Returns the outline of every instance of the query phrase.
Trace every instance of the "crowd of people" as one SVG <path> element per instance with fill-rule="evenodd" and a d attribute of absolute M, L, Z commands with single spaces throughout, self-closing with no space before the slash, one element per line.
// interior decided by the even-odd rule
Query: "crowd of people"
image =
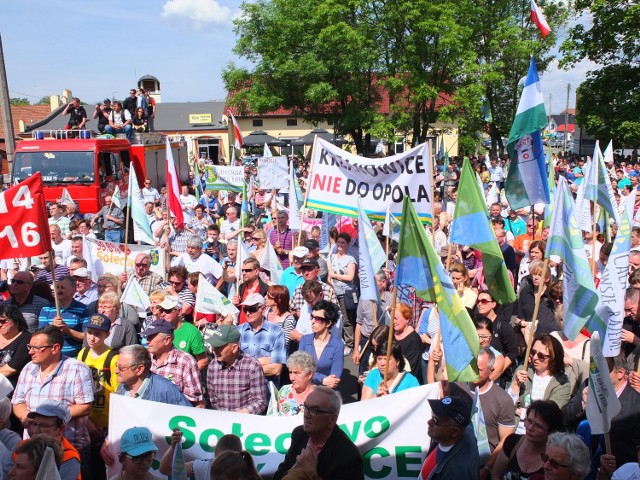
<path fill-rule="evenodd" d="M 152 271 L 152 258 L 143 252 L 135 256 L 133 270 L 117 275 L 106 273 L 94 281 L 83 248 L 83 238 L 99 235 L 112 242 L 124 241 L 125 214 L 107 198 L 105 208 L 93 215 L 81 215 L 73 208 L 53 202 L 48 211 L 53 253 L 32 259 L 1 260 L 0 273 L 8 288 L 0 308 L 0 371 L 15 389 L 0 409 L 0 453 L 3 472 L 17 478 L 34 478 L 45 446 L 52 446 L 62 479 L 106 478 L 105 465 L 121 464 L 120 478 L 157 478 L 148 473 L 158 448 L 147 428 L 134 422 L 118 441 L 120 453 L 114 458 L 108 439 L 110 395 L 122 395 L 170 404 L 258 415 L 303 416 L 303 424 L 292 431 L 291 447 L 273 478 L 363 479 L 363 455 L 336 424 L 343 399 L 365 401 L 438 381 L 441 386 L 440 400 L 430 400 L 432 415 L 426 430 L 432 442 L 418 478 L 542 479 L 637 478 L 640 447 L 640 376 L 637 372 L 640 338 L 640 227 L 633 227 L 621 355 L 607 359 L 611 379 L 623 409 L 612 421 L 610 452 L 600 435 L 591 435 L 585 413 L 591 342 L 587 330 L 572 340 L 563 333 L 562 259 L 553 257 L 545 264 L 547 236 L 543 204 L 524 210 L 511 210 L 503 192 L 507 166 L 501 159 L 470 158 L 485 190 L 488 215 L 518 297 L 513 304 L 499 304 L 483 282 L 481 253 L 465 245 L 448 245 L 454 210 L 461 163 L 457 158 L 438 166 L 432 225 L 424 227 L 448 268 L 453 284 L 475 324 L 481 348 L 477 361 L 479 380 L 471 383 L 448 382 L 437 306 L 419 298 L 409 284 L 398 295 L 395 310 L 391 310 L 397 244 L 391 240 L 387 263 L 374 275 L 381 300 L 376 304 L 359 300 L 357 220 L 340 219 L 330 232 L 322 232 L 317 222 L 297 232 L 289 228 L 288 192 L 261 190 L 256 167 L 245 167 L 250 221 L 241 222 L 242 200 L 235 192 L 211 191 L 193 172 L 180 197 L 185 220 L 182 226 L 168 214 L 166 196 L 145 180 L 142 192 L 154 240 L 168 255 L 165 275 Z M 187 462 L 189 479 L 260 478 L 252 458 L 232 434 L 219 440 L 214 457 Z M 203 280 L 219 291 L 239 310 L 237 315 L 196 312 L 196 295 Z M 613 223 L 608 243 L 604 232 L 584 235 L 585 253 L 595 265 L 596 282 L 606 264 L 617 229 Z M 609 169 L 620 206 L 638 184 L 638 171 L 620 158 Z M 471 424 L 473 394 L 478 390 L 491 454 L 481 457 Z M 565 176 L 576 190 L 584 175 L 582 158 L 553 158 L 556 176 Z M 150 299 L 150 307 L 145 313 L 122 301 L 122 293 L 134 278 Z M 170 473 L 172 453 L 183 433 L 178 429 L 171 434 L 172 445 L 160 462 L 160 472 Z M 265 261 L 271 247 L 284 269 L 278 282 Z M 359 375 L 357 386 L 344 383 L 345 361 L 354 363 Z M 537 292 L 542 292 L 535 333 L 531 329 Z M 296 173 L 304 189 L 308 171 L 299 160 Z M 381 222 L 372 222 L 383 247 L 387 244 Z M 528 341 L 531 345 L 526 371 L 523 367 Z M 306 212 L 307 218 L 322 216 L 317 212 Z M 58 305 L 51 294 L 55 283 Z"/>

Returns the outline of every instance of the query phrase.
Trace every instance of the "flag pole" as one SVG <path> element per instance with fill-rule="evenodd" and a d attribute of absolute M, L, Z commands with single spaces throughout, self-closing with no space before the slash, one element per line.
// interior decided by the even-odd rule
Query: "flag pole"
<path fill-rule="evenodd" d="M 437 168 L 436 156 L 434 152 L 432 161 L 433 169 L 432 176 L 430 180 L 431 207 L 432 205 L 431 212 L 432 217 L 431 219 L 432 241 L 434 248 L 436 247 L 435 231 L 433 227 L 433 208 L 435 193 L 435 177 Z"/>
<path fill-rule="evenodd" d="M 313 172 L 313 163 L 312 161 L 309 169 L 308 182 L 306 186 L 305 194 L 303 204 L 300 210 L 301 214 L 301 218 L 304 213 L 305 212 L 308 200 Z M 317 133 L 314 137 L 314 143 L 312 147 L 312 151 L 314 149 L 317 142 L 317 137 L 318 139 Z M 299 232 L 297 240 L 297 245 L 295 246 L 300 246 L 301 236 Z M 303 225 L 302 219 L 301 221 L 301 230 Z"/>
<path fill-rule="evenodd" d="M 127 204 L 127 212 L 125 222 L 125 237 L 123 242 L 125 247 L 124 248 L 124 271 L 125 275 L 128 275 L 128 267 L 127 263 L 128 255 L 128 239 L 129 227 L 130 219 L 131 205 Z M 129 192 L 129 198 L 132 194 L 132 192 Z"/>
<path fill-rule="evenodd" d="M 60 306 L 58 294 L 57 289 L 56 271 L 56 267 L 55 256 L 53 250 L 49 250 L 49 257 L 52 270 L 52 281 L 54 298 L 56 310 L 56 314 L 59 318 L 61 315 Z"/>
<path fill-rule="evenodd" d="M 526 371 L 528 367 L 529 357 L 533 342 L 536 325 L 539 311 L 540 303 L 541 298 L 546 281 L 546 277 L 547 271 L 549 267 L 549 257 L 547 256 L 544 261 L 543 269 L 542 273 L 541 282 L 536 293 L 535 298 L 535 303 L 533 315 L 530 326 L 530 332 L 529 337 L 527 340 L 527 347 L 524 362 L 524 371 Z"/>
<path fill-rule="evenodd" d="M 598 206 L 596 202 L 593 202 L 593 215 L 592 238 L 592 244 L 591 267 L 591 274 L 595 279 L 595 273 L 597 264 L 595 256 L 596 252 L 596 246 L 597 240 L 596 236 L 597 220 L 597 216 Z M 596 192 L 597 190 L 597 182 L 596 184 Z"/>
<path fill-rule="evenodd" d="M 393 338 L 394 336 L 393 323 L 395 315 L 397 299 L 397 286 L 394 286 L 392 297 L 391 317 L 390 319 L 389 332 L 387 342 L 386 361 L 385 365 L 389 365 L 391 354 Z M 385 367 L 385 370 L 382 384 L 385 386 L 388 378 L 388 367 Z"/>

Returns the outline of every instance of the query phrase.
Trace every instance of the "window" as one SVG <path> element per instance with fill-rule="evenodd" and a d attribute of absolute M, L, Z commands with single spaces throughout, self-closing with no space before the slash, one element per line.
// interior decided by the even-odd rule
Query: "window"
<path fill-rule="evenodd" d="M 287 119 L 287 126 L 297 126 L 298 122 L 297 119 Z"/>
<path fill-rule="evenodd" d="M 263 125 L 263 120 L 261 119 L 253 119 L 252 123 L 253 127 L 262 127 Z"/>

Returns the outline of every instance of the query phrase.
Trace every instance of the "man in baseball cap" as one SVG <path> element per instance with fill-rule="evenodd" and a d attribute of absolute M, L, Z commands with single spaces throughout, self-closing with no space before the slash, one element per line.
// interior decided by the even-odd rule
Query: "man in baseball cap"
<path fill-rule="evenodd" d="M 288 288 L 290 297 L 292 297 L 295 291 L 296 287 L 305 282 L 300 268 L 302 264 L 309 252 L 307 248 L 299 245 L 292 250 L 292 262 L 290 266 L 283 271 L 279 284 Z"/>
<path fill-rule="evenodd" d="M 233 411 L 244 413 L 261 414 L 266 408 L 266 383 L 262 367 L 259 361 L 255 358 L 242 352 L 239 347 L 240 333 L 234 325 L 221 324 L 210 336 L 207 341 L 216 359 L 210 363 L 207 372 L 207 392 L 211 406 L 214 410 Z"/>
<path fill-rule="evenodd" d="M 25 425 L 30 438 L 37 434 L 46 434 L 61 442 L 64 451 L 62 463 L 59 470 L 61 478 L 78 478 L 81 470 L 80 456 L 77 450 L 64 436 L 66 425 L 71 421 L 71 415 L 68 404 L 59 400 L 43 400 L 35 409 L 27 414 L 28 421 Z"/>
<path fill-rule="evenodd" d="M 477 443 L 472 430 L 467 428 L 470 422 L 471 414 L 471 404 L 456 396 L 447 396 L 438 400 L 428 400 L 431 410 L 431 418 L 428 422 L 428 435 L 438 443 L 429 453 L 421 469 L 419 479 L 438 478 L 446 479 L 451 478 L 479 478 L 480 467 Z"/>
<path fill-rule="evenodd" d="M 308 249 L 307 259 L 313 259 L 317 261 L 319 268 L 319 279 L 323 282 L 327 281 L 328 270 L 328 266 L 326 261 L 320 254 L 320 247 L 318 242 L 314 239 L 309 239 L 304 243 L 304 247 Z"/>
<path fill-rule="evenodd" d="M 147 476 L 158 449 L 153 441 L 152 434 L 148 428 L 144 427 L 133 427 L 125 430 L 121 438 L 119 460 L 122 466 L 122 473 L 116 478 L 137 478 L 141 479 L 148 478 L 153 478 Z M 125 471 L 129 476 L 124 476 Z"/>

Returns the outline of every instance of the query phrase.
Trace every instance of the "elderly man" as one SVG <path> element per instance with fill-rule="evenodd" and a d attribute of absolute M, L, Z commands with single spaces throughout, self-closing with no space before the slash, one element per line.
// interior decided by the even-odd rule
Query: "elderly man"
<path fill-rule="evenodd" d="M 626 291 L 624 309 L 624 320 L 621 338 L 623 343 L 623 351 L 628 355 L 636 349 L 640 344 L 640 289 L 629 287 Z"/>
<path fill-rule="evenodd" d="M 198 272 L 202 273 L 205 277 L 212 285 L 216 285 L 217 279 L 221 277 L 223 273 L 222 266 L 211 257 L 203 253 L 203 241 L 198 235 L 191 235 L 187 243 L 186 252 L 181 254 L 172 260 L 171 267 L 180 266 L 184 266 L 189 273 Z"/>
<path fill-rule="evenodd" d="M 467 402 L 455 396 L 434 400 L 428 400 L 431 408 L 431 418 L 428 422 L 428 436 L 437 443 L 431 450 L 421 468 L 419 480 L 431 479 L 478 479 L 480 470 L 477 442 L 472 431 L 468 427 L 471 417 L 471 402 Z"/>
<path fill-rule="evenodd" d="M 48 300 L 33 294 L 32 289 L 34 282 L 33 276 L 29 272 L 19 271 L 13 277 L 12 282 L 9 286 L 9 292 L 11 296 L 6 301 L 1 303 L 0 305 L 10 304 L 16 306 L 22 313 L 27 323 L 30 332 L 33 333 L 38 328 L 39 322 L 38 318 L 43 307 L 50 303 Z"/>
<path fill-rule="evenodd" d="M 70 256 L 66 259 L 66 265 L 69 266 L 72 261 L 76 259 L 84 259 L 83 244 L 83 237 L 79 236 L 75 236 L 71 241 L 71 252 Z"/>
<path fill-rule="evenodd" d="M 45 434 L 61 442 L 64 451 L 63 458 L 59 471 L 61 480 L 75 480 L 79 478 L 81 467 L 81 461 L 80 454 L 76 448 L 64 437 L 66 426 L 71 421 L 71 415 L 69 407 L 65 402 L 58 400 L 45 400 L 36 407 L 34 411 L 28 413 L 26 427 L 30 438 L 38 434 Z"/>
<path fill-rule="evenodd" d="M 64 343 L 62 347 L 62 354 L 72 357 L 76 357 L 81 348 L 84 336 L 83 331 L 83 323 L 84 319 L 87 315 L 85 305 L 73 299 L 76 292 L 76 282 L 73 277 L 67 276 L 60 279 L 57 283 L 57 294 L 60 311 L 60 315 L 58 315 L 55 302 L 52 302 L 42 308 L 39 318 L 39 327 L 42 328 L 51 325 L 59 329 L 64 336 Z"/>
<path fill-rule="evenodd" d="M 291 436 L 291 444 L 283 462 L 279 466 L 273 477 L 274 480 L 282 480 L 290 470 L 300 469 L 309 470 L 313 475 L 307 478 L 318 478 L 337 480 L 349 480 L 364 479 L 364 467 L 362 457 L 358 449 L 348 436 L 338 427 L 337 422 L 342 402 L 340 394 L 328 387 L 316 386 L 306 399 L 304 403 L 303 425 L 295 427 Z"/>
<path fill-rule="evenodd" d="M 241 413 L 262 414 L 267 408 L 266 394 L 266 384 L 262 367 L 258 360 L 242 352 L 239 347 L 240 333 L 233 325 L 222 324 L 212 334 L 207 341 L 211 348 L 215 358 L 209 365 L 207 373 L 207 393 L 210 406 L 213 410 L 232 411 Z"/>
<path fill-rule="evenodd" d="M 74 295 L 74 299 L 87 306 L 98 299 L 98 294 L 97 287 L 92 279 L 91 272 L 86 268 L 78 268 L 73 272 L 73 277 L 76 281 L 76 292 Z"/>
<path fill-rule="evenodd" d="M 71 241 L 64 238 L 58 225 L 50 225 L 49 228 L 50 231 L 51 245 L 56 257 L 56 262 L 65 265 L 67 258 L 71 256 Z"/>
<path fill-rule="evenodd" d="M 162 287 L 163 280 L 162 276 L 150 270 L 152 259 L 147 253 L 139 253 L 135 258 L 135 273 L 129 278 L 135 278 L 148 296 L 151 292 Z M 122 290 L 124 291 L 127 280 L 126 273 L 121 275 Z"/>
<path fill-rule="evenodd" d="M 65 435 L 76 449 L 80 450 L 89 444 L 89 434 L 87 428 L 87 416 L 90 414 L 94 397 L 91 371 L 85 364 L 75 359 L 63 356 L 62 351 L 64 339 L 61 330 L 51 325 L 36 331 L 31 338 L 28 349 L 32 359 L 21 372 L 12 400 L 14 414 L 25 426 L 28 422 L 28 413 L 34 411 L 44 400 L 60 400 L 68 405 L 72 418 L 67 424 Z"/>
<path fill-rule="evenodd" d="M 305 281 L 301 267 L 309 251 L 306 247 L 299 247 L 294 248 L 292 252 L 292 265 L 291 265 L 283 271 L 278 285 L 281 285 L 287 287 L 291 299 L 292 298 L 298 286 L 302 285 Z"/>
<path fill-rule="evenodd" d="M 220 226 L 221 238 L 227 241 L 235 237 L 242 231 L 238 214 L 240 210 L 233 206 L 226 209 L 226 217 Z"/>
<path fill-rule="evenodd" d="M 250 294 L 242 304 L 248 321 L 237 328 L 241 334 L 240 345 L 242 352 L 257 359 L 262 366 L 266 379 L 272 381 L 279 387 L 279 378 L 287 357 L 284 334 L 282 328 L 267 320 L 264 315 L 265 299 L 259 294 Z"/>
<path fill-rule="evenodd" d="M 175 347 L 193 356 L 197 362 L 199 370 L 202 370 L 206 368 L 208 361 L 202 335 L 197 328 L 192 324 L 184 321 L 181 313 L 182 303 L 177 296 L 168 295 L 158 306 L 160 310 L 159 316 L 165 321 L 170 323 L 173 328 L 173 343 Z"/>
<path fill-rule="evenodd" d="M 151 355 L 151 372 L 160 375 L 173 383 L 194 406 L 204 408 L 204 402 L 200 375 L 197 364 L 193 356 L 174 347 L 174 328 L 170 323 L 164 320 L 157 320 L 142 332 L 142 336 L 146 337 L 148 350 Z"/>
<path fill-rule="evenodd" d="M 112 203 L 112 198 L 109 194 L 104 200 L 105 205 L 103 207 L 91 220 L 91 228 L 97 223 L 101 222 L 106 241 L 121 243 L 123 239 L 125 217 L 123 211 Z"/>
<path fill-rule="evenodd" d="M 229 190 L 227 198 L 227 203 L 220 207 L 218 212 L 219 218 L 226 218 L 227 209 L 232 207 L 236 208 L 236 212 L 241 212 L 241 203 L 236 202 L 237 196 L 236 192 L 230 191 Z"/>
<path fill-rule="evenodd" d="M 176 385 L 163 377 L 151 371 L 152 361 L 149 353 L 146 348 L 140 345 L 124 346 L 120 351 L 116 368 L 117 378 L 119 384 L 116 394 L 136 398 L 174 405 L 192 406 Z"/>

